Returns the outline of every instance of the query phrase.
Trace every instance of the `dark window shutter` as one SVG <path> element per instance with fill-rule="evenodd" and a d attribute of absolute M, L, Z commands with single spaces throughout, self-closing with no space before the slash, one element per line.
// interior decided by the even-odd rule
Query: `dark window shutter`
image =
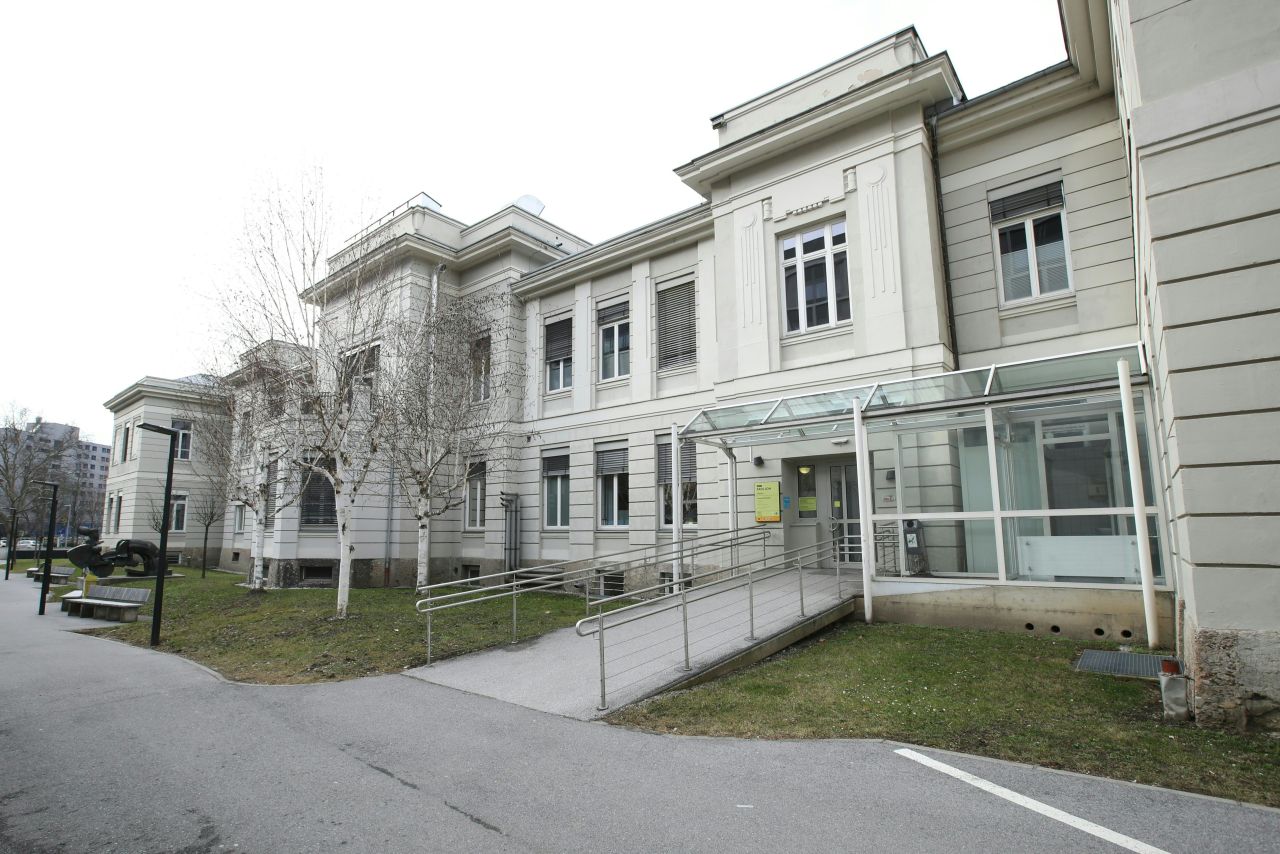
<path fill-rule="evenodd" d="M 691 281 L 658 292 L 656 302 L 658 353 L 657 369 L 671 368 L 696 362 L 696 322 L 695 283 Z"/>
<path fill-rule="evenodd" d="M 602 450 L 596 451 L 596 475 L 624 474 L 628 472 L 628 449 L 624 448 Z"/>
<path fill-rule="evenodd" d="M 487 466 L 486 461 L 474 461 L 469 464 L 467 476 L 469 480 L 474 479 L 485 478 L 487 471 Z"/>
<path fill-rule="evenodd" d="M 335 497 L 331 483 L 323 474 L 308 470 L 305 475 L 306 479 L 300 498 L 300 525 L 307 526 L 336 525 L 336 514 Z M 316 463 L 322 467 L 331 469 L 332 460 L 321 460 Z"/>
<path fill-rule="evenodd" d="M 1039 210 L 1062 205 L 1064 199 L 1061 181 L 1060 182 L 1025 191 L 989 202 L 992 223 L 1020 216 Z"/>
<path fill-rule="evenodd" d="M 572 319 L 566 319 L 549 324 L 545 328 L 545 358 L 547 362 L 555 362 L 572 356 Z"/>
<path fill-rule="evenodd" d="M 567 455 L 548 456 L 543 458 L 543 476 L 560 476 L 569 474 L 569 456 Z"/>
<path fill-rule="evenodd" d="M 696 444 L 692 442 L 682 442 L 680 454 L 681 476 L 681 482 L 696 482 L 697 478 L 696 463 Z M 663 441 L 658 443 L 657 452 L 658 485 L 671 484 L 673 475 L 671 452 L 671 442 Z"/>
<path fill-rule="evenodd" d="M 598 309 L 597 316 L 597 323 L 602 326 L 618 322 L 629 318 L 629 303 L 625 302 Z"/>
<path fill-rule="evenodd" d="M 273 530 L 276 510 L 276 495 L 278 467 L 277 462 L 271 462 L 268 466 L 266 477 L 266 486 L 267 492 L 264 510 L 264 523 L 267 530 Z"/>

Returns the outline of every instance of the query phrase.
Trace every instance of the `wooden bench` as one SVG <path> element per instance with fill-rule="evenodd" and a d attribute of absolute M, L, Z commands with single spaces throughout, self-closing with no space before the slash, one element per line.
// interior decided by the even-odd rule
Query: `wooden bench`
<path fill-rule="evenodd" d="M 59 566 L 52 566 L 50 572 L 50 579 L 51 585 L 68 583 L 75 571 L 75 567 Z M 32 580 L 38 583 L 42 582 L 43 576 L 43 566 L 31 568 L 27 570 L 27 577 Z"/>
<path fill-rule="evenodd" d="M 149 601 L 150 590 L 143 588 L 97 585 L 92 585 L 89 590 L 89 595 L 73 598 L 69 596 L 63 599 L 63 606 L 69 616 L 92 617 L 123 622 L 133 622 L 137 620 L 139 608 Z"/>

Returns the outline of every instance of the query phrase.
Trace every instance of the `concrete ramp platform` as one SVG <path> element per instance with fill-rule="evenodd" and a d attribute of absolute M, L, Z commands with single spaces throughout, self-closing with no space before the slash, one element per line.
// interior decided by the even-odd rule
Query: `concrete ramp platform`
<path fill-rule="evenodd" d="M 608 709 L 600 709 L 600 648 L 597 636 L 581 637 L 571 628 L 555 631 L 530 641 L 457 657 L 405 672 L 412 677 L 534 709 L 583 720 L 596 719 L 616 709 L 669 688 L 714 677 L 771 654 L 855 612 L 861 600 L 859 585 L 847 575 L 839 581 L 833 572 L 809 570 L 804 577 L 804 616 L 801 612 L 797 573 L 788 573 L 754 583 L 750 594 L 744 584 L 728 583 L 701 590 L 687 608 L 690 670 L 684 669 L 684 608 L 661 609 L 664 602 L 655 603 L 650 614 L 643 607 L 631 613 L 641 618 L 605 630 L 605 685 Z M 755 618 L 755 635 L 749 639 L 752 604 Z"/>

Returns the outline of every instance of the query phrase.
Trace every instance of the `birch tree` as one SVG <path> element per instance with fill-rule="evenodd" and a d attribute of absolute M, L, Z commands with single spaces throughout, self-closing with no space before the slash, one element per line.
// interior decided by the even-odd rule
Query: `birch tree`
<path fill-rule="evenodd" d="M 417 526 L 417 586 L 429 583 L 432 520 L 465 504 L 469 475 L 483 462 L 486 479 L 500 482 L 514 455 L 510 449 L 511 428 L 517 417 L 525 369 L 513 298 L 504 284 L 479 293 L 460 296 L 441 284 L 438 267 L 427 288 L 389 328 L 395 356 L 388 366 L 385 379 L 384 447 L 412 507 Z"/>

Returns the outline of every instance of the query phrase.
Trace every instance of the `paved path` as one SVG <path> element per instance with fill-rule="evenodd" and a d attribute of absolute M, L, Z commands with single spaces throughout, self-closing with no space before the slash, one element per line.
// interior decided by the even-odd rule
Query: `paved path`
<path fill-rule="evenodd" d="M 597 636 L 581 637 L 570 627 L 522 643 L 455 658 L 407 671 L 408 676 L 544 711 L 589 721 L 608 713 L 600 710 L 599 648 Z M 691 589 L 688 619 L 691 666 L 695 671 L 753 646 L 748 609 L 749 594 L 755 605 L 755 638 L 763 639 L 803 622 L 798 574 L 790 572 L 756 582 L 751 591 L 735 582 Z M 666 606 L 656 611 L 643 605 L 637 610 L 609 616 L 606 622 L 606 685 L 609 708 L 617 708 L 685 679 L 683 618 L 679 609 Z M 836 576 L 831 571 L 809 571 L 805 573 L 804 613 L 811 616 L 838 605 Z M 845 600 L 855 595 L 861 586 L 846 575 L 839 583 L 839 593 Z M 623 619 L 631 622 L 610 627 Z"/>
<path fill-rule="evenodd" d="M 762 742 L 650 735 L 548 714 L 396 675 L 314 686 L 277 687 L 231 684 L 180 658 L 59 630 L 72 621 L 56 611 L 36 618 L 31 583 L 0 582 L 0 851 L 33 854 L 88 852 L 545 851 L 928 851 L 971 852 L 1118 851 L 1116 845 L 895 753 L 899 746 L 875 741 Z M 1280 851 L 1280 812 L 926 749 L 920 753 L 1133 840 L 1171 852 Z"/>

